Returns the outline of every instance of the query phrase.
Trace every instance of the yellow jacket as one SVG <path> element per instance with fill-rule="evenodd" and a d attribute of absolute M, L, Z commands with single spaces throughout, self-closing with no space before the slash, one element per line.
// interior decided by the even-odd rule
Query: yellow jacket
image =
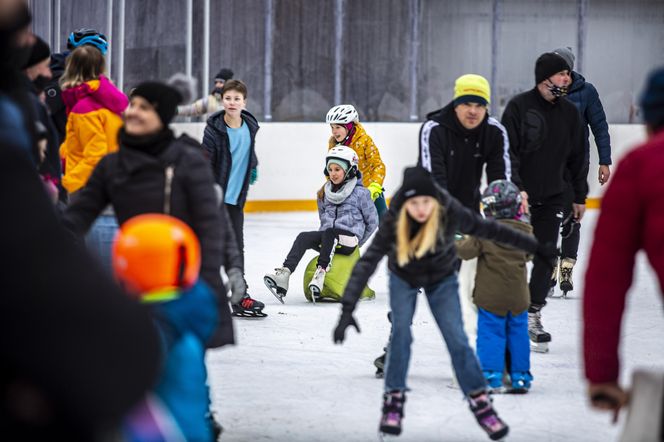
<path fill-rule="evenodd" d="M 380 156 L 378 149 L 371 138 L 360 123 L 355 123 L 355 132 L 348 147 L 352 148 L 358 156 L 359 162 L 358 166 L 362 176 L 362 182 L 364 187 L 368 187 L 370 183 L 377 183 L 382 186 L 385 176 L 385 166 Z M 331 136 L 328 144 L 328 150 L 338 144 L 334 138 Z"/>
<path fill-rule="evenodd" d="M 68 113 L 65 139 L 60 148 L 60 156 L 64 161 L 64 174 L 62 178 L 62 185 L 71 194 L 84 186 L 99 161 L 107 154 L 118 150 L 118 132 L 123 124 L 121 115 L 128 105 L 128 98 L 106 78 L 101 76 L 99 80 L 93 80 L 72 88 L 62 90 L 62 96 Z"/>

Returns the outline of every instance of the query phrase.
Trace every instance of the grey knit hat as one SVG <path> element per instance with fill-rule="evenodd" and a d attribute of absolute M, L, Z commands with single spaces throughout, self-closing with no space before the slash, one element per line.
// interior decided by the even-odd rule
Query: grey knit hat
<path fill-rule="evenodd" d="M 553 52 L 561 56 L 566 61 L 570 68 L 571 72 L 574 68 L 575 57 L 571 47 L 567 46 L 568 47 L 563 47 L 555 49 Z"/>

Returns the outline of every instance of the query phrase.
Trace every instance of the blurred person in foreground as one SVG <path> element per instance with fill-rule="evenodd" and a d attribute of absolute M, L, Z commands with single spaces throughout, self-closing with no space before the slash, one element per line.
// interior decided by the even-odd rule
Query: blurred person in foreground
<path fill-rule="evenodd" d="M 640 102 L 648 136 L 648 140 L 625 155 L 619 164 L 603 197 L 601 211 L 598 219 L 585 281 L 583 313 L 583 350 L 589 398 L 593 407 L 613 411 L 615 421 L 620 410 L 628 402 L 628 395 L 619 383 L 619 363 L 618 350 L 621 333 L 621 324 L 628 290 L 632 284 L 636 253 L 640 250 L 645 251 L 649 261 L 658 278 L 661 292 L 664 282 L 664 184 L 661 176 L 664 165 L 664 66 L 651 73 Z"/>

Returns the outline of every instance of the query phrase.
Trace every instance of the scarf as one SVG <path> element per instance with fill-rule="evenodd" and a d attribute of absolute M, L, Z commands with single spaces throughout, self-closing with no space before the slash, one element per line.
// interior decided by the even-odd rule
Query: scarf
<path fill-rule="evenodd" d="M 333 190 L 333 184 L 330 180 L 326 182 L 324 188 L 325 197 L 332 203 L 336 205 L 340 204 L 347 199 L 354 189 L 357 183 L 357 179 L 358 178 L 354 177 L 341 185 L 337 190 Z"/>
<path fill-rule="evenodd" d="M 127 134 L 124 127 L 119 132 L 119 138 L 120 144 L 124 147 L 140 151 L 153 156 L 159 156 L 170 144 L 174 139 L 173 132 L 169 129 L 165 129 L 155 133 L 142 136 L 135 136 Z"/>

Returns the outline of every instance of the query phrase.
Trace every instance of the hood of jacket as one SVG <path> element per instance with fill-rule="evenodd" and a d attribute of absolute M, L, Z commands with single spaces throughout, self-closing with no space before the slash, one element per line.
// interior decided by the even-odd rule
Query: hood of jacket
<path fill-rule="evenodd" d="M 50 66 L 49 66 L 52 73 L 52 79 L 59 79 L 64 72 L 66 64 L 66 58 L 69 54 L 69 52 L 60 53 L 52 54 L 51 57 Z"/>
<path fill-rule="evenodd" d="M 585 86 L 586 81 L 584 77 L 580 74 L 574 71 L 571 73 L 572 83 L 567 94 L 575 92 L 581 89 Z"/>
<path fill-rule="evenodd" d="M 74 111 L 77 113 L 85 113 L 94 111 L 104 108 L 120 116 L 128 105 L 128 98 L 118 89 L 103 75 L 97 80 L 90 80 L 78 86 L 67 89 L 62 91 L 62 97 L 67 109 L 67 113 Z"/>

